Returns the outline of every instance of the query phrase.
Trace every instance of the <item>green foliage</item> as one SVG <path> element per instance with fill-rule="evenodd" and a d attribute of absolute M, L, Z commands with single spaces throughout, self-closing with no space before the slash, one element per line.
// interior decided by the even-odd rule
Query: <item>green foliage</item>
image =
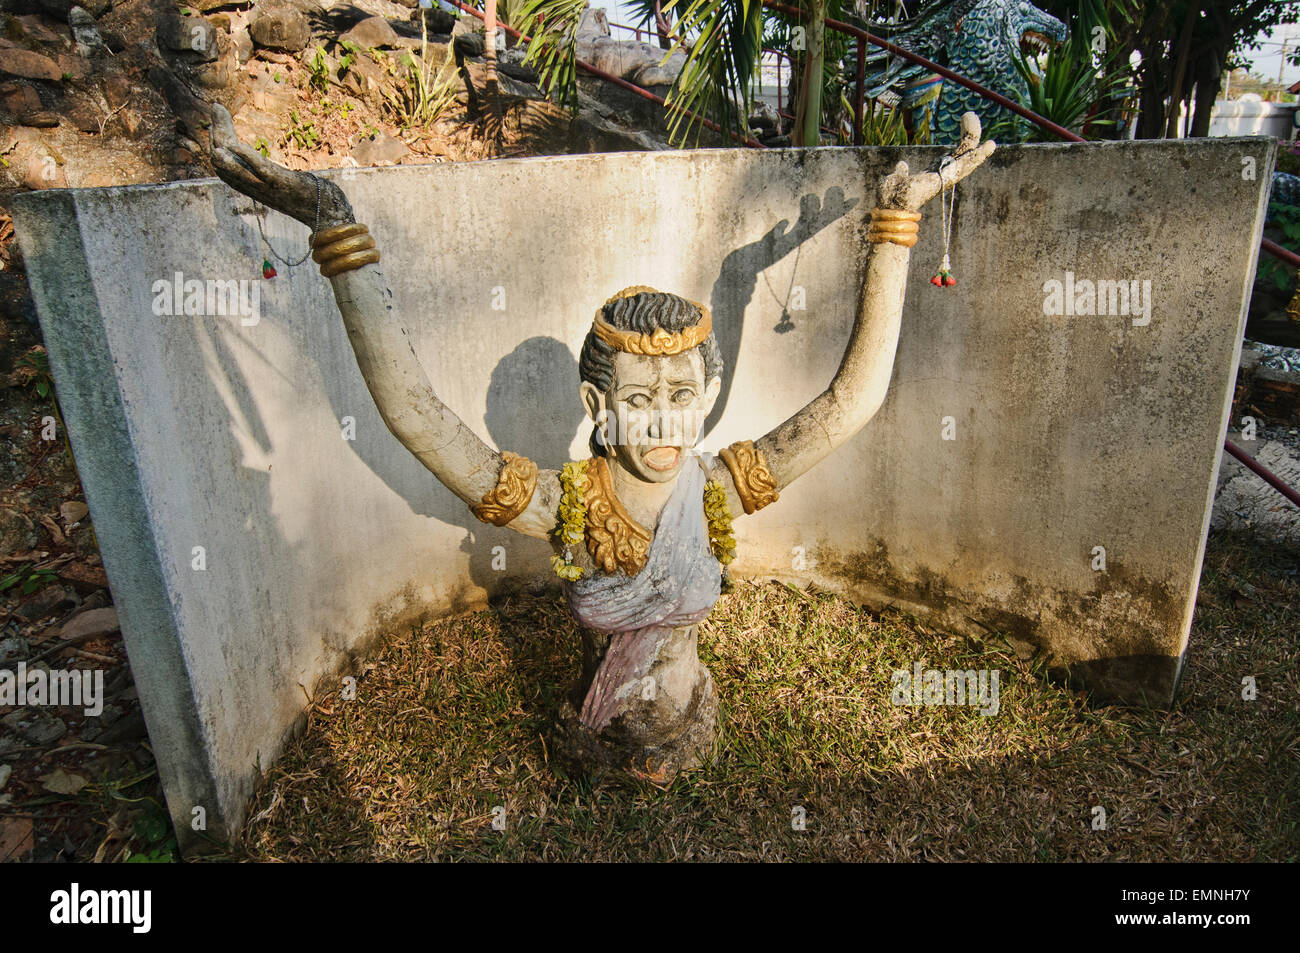
<path fill-rule="evenodd" d="M 361 51 L 359 45 L 352 41 L 340 41 L 340 45 L 344 52 L 340 59 L 338 70 L 338 76 L 341 77 L 348 71 L 356 60 Z"/>
<path fill-rule="evenodd" d="M 1097 58 L 1082 31 L 1075 30 L 1068 42 L 1054 48 L 1040 58 L 1041 72 L 1018 50 L 1013 53 L 1013 65 L 1028 85 L 1028 94 L 1020 104 L 1037 114 L 1077 134 L 1082 134 L 1085 125 L 1091 128 L 1114 125 L 1115 120 L 1104 114 L 1127 81 L 1126 71 L 1117 66 L 1115 55 Z M 1056 134 L 1032 125 L 1027 132 L 1028 141 L 1058 141 Z M 1014 141 L 1024 141 L 1018 135 Z"/>
<path fill-rule="evenodd" d="M 693 134 L 696 145 L 704 127 L 699 118 L 706 117 L 719 124 L 725 134 L 747 135 L 752 82 L 759 69 L 763 40 L 764 14 L 761 0 L 693 0 L 677 24 L 679 39 L 674 47 L 687 53 L 686 63 L 666 98 L 669 116 L 669 139 L 680 146 Z M 690 49 L 685 49 L 689 37 Z"/>
<path fill-rule="evenodd" d="M 310 76 L 309 80 L 311 87 L 323 93 L 328 90 L 332 78 L 328 59 L 322 47 L 318 46 L 310 60 L 308 66 Z"/>
<path fill-rule="evenodd" d="M 931 141 L 930 132 L 931 113 L 929 105 L 920 113 L 913 117 L 914 125 L 913 134 L 909 137 L 905 124 L 903 110 L 898 106 L 889 106 L 877 101 L 869 101 L 864 104 L 863 125 L 863 141 L 866 146 L 880 146 L 928 145 Z"/>
<path fill-rule="evenodd" d="M 1275 240 L 1284 247 L 1293 252 L 1300 252 L 1300 207 L 1270 201 L 1268 209 L 1268 223 L 1271 228 L 1278 229 L 1282 234 Z M 1291 266 L 1270 255 L 1261 253 L 1259 257 L 1256 280 L 1267 282 L 1271 281 L 1280 292 L 1291 292 L 1296 288 L 1297 273 Z"/>
<path fill-rule="evenodd" d="M 416 127 L 424 127 L 436 120 L 455 99 L 459 86 L 453 61 L 448 58 L 436 72 L 428 56 L 427 33 L 422 22 L 422 44 L 418 59 L 409 53 L 403 55 L 400 61 L 405 70 L 405 75 L 395 89 L 384 89 L 386 103 L 398 124 L 406 130 Z"/>
<path fill-rule="evenodd" d="M 171 833 L 171 824 L 168 815 L 159 803 L 151 799 L 146 801 L 142 812 L 136 819 L 132 829 L 133 837 L 133 847 L 137 843 L 143 845 L 143 849 L 132 850 L 125 863 L 173 863 L 177 861 L 177 846 L 175 838 Z"/>
<path fill-rule="evenodd" d="M 0 578 L 0 594 L 16 587 L 21 595 L 30 595 L 46 585 L 55 581 L 57 577 L 54 572 L 47 569 L 37 569 L 34 563 L 23 563 L 14 571 Z"/>
<path fill-rule="evenodd" d="M 14 364 L 17 369 L 25 369 L 29 372 L 27 384 L 42 398 L 48 398 L 53 392 L 53 380 L 50 372 L 47 353 L 43 348 L 35 347 L 26 353 Z"/>
<path fill-rule="evenodd" d="M 285 135 L 285 144 L 291 144 L 301 150 L 310 150 L 316 148 L 320 140 L 320 134 L 314 122 L 303 122 L 296 109 L 290 112 L 290 125 Z"/>
<path fill-rule="evenodd" d="M 515 14 L 515 22 L 510 24 L 532 38 L 523 63 L 538 72 L 540 86 L 557 102 L 576 111 L 577 97 L 575 47 L 578 25 L 587 0 L 523 0 Z"/>

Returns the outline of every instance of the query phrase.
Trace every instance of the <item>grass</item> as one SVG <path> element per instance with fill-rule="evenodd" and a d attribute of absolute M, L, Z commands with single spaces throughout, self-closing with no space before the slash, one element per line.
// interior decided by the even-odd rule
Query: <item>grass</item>
<path fill-rule="evenodd" d="M 722 707 L 720 741 L 712 764 L 660 790 L 648 785 L 559 777 L 547 764 L 546 734 L 562 696 L 580 671 L 577 632 L 560 599 L 522 599 L 395 638 L 368 663 L 351 702 L 335 694 L 316 701 L 304 733 L 265 777 L 232 860 L 1036 860 L 1044 861 L 1295 860 L 1300 856 L 1300 767 L 1295 660 L 1300 618 L 1300 554 L 1217 533 L 1212 537 L 1179 702 L 1168 711 L 1100 707 L 1044 678 L 1042 667 L 997 645 L 954 638 L 899 614 L 872 614 L 830 594 L 746 582 L 722 599 L 702 628 L 701 655 L 717 681 Z M 983 668 L 1000 670 L 1000 712 L 990 718 L 969 707 L 901 707 L 890 704 L 891 672 L 917 661 L 934 668 Z M 1255 676 L 1259 698 L 1242 700 L 1242 677 Z M 1105 808 L 1106 829 L 1093 830 L 1094 807 Z M 806 830 L 792 829 L 794 808 L 806 813 Z M 504 807 L 505 830 L 492 828 L 496 807 Z"/>

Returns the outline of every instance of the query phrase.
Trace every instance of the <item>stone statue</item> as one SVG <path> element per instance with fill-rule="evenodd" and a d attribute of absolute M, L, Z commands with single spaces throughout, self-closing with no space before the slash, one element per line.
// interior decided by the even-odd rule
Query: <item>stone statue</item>
<path fill-rule="evenodd" d="M 880 183 L 868 233 L 870 249 L 856 323 L 839 369 L 823 394 L 765 436 L 732 444 L 715 457 L 695 450 L 700 425 L 719 396 L 723 368 L 706 306 L 643 286 L 624 289 L 599 307 L 581 352 L 579 398 L 594 423 L 590 459 L 543 471 L 525 457 L 487 447 L 436 395 L 396 315 L 375 244 L 339 187 L 312 174 L 283 169 L 237 139 L 229 114 L 217 105 L 211 132 L 213 166 L 231 187 L 312 227 L 313 258 L 329 279 L 362 375 L 383 419 L 397 439 L 482 520 L 551 542 L 569 606 L 584 629 L 584 679 L 560 717 L 554 754 L 583 769 L 626 772 L 661 785 L 699 762 L 714 743 L 717 703 L 712 677 L 697 658 L 697 627 L 719 597 L 722 567 L 735 557 L 731 520 L 776 502 L 780 491 L 855 434 L 881 407 L 890 381 L 899 332 L 910 251 L 917 239 L 920 206 L 971 173 L 993 152 L 993 142 L 980 143 L 980 125 L 973 113 L 964 116 L 962 142 L 935 172 L 911 174 L 903 161 Z"/>

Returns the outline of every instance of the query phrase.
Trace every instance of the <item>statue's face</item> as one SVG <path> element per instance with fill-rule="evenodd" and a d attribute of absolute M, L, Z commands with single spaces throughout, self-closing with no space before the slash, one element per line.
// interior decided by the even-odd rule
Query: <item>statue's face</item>
<path fill-rule="evenodd" d="M 580 394 L 589 415 L 601 428 L 609 459 L 645 482 L 660 483 L 671 481 L 679 474 L 721 389 L 720 378 L 705 381 L 703 359 L 697 348 L 678 355 L 654 357 L 617 352 L 614 357 L 614 378 L 610 390 L 602 394 L 589 382 L 581 385 Z"/>

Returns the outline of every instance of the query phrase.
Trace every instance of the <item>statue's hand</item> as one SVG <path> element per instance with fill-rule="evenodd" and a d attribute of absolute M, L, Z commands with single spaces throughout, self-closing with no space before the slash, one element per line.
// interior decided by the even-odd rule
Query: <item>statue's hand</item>
<path fill-rule="evenodd" d="M 882 181 L 879 189 L 878 204 L 880 208 L 916 211 L 940 192 L 941 188 L 952 186 L 970 174 L 992 154 L 996 146 L 992 140 L 980 143 L 981 127 L 978 117 L 972 112 L 966 112 L 961 119 L 962 137 L 950 160 L 943 162 L 938 171 L 910 174 L 906 162 L 899 162 L 892 173 Z"/>
<path fill-rule="evenodd" d="M 352 208 L 342 190 L 336 185 L 308 172 L 288 170 L 238 140 L 230 113 L 220 105 L 214 105 L 210 132 L 211 158 L 218 176 L 232 188 L 311 227 L 323 228 L 354 222 Z M 319 196 L 319 219 L 316 213 Z"/>

